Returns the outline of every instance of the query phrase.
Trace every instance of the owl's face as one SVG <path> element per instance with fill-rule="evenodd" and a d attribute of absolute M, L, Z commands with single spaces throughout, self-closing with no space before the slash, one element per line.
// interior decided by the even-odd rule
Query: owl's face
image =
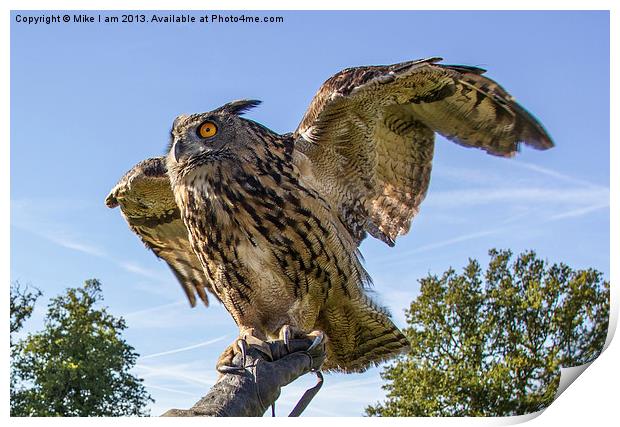
<path fill-rule="evenodd" d="M 256 124 L 240 117 L 242 112 L 257 105 L 260 101 L 235 101 L 210 112 L 187 115 L 181 115 L 176 118 L 171 129 L 171 142 L 167 160 L 168 169 L 179 172 L 202 165 L 227 160 L 242 159 L 254 150 L 261 138 L 256 138 L 255 128 Z"/>

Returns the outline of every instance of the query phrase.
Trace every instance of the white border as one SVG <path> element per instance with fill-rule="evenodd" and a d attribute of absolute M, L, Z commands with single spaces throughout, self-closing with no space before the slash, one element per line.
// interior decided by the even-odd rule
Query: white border
<path fill-rule="evenodd" d="M 187 0 L 167 1 L 140 1 L 100 0 L 88 2 L 74 0 L 58 1 L 28 1 L 4 0 L 1 6 L 4 12 L 1 23 L 0 42 L 4 58 L 2 69 L 2 93 L 6 94 L 2 103 L 1 128 L 4 133 L 0 162 L 2 194 L 0 209 L 4 226 L 2 236 L 4 243 L 1 247 L 0 268 L 6 288 L 2 306 L 4 319 L 8 319 L 9 247 L 10 220 L 9 215 L 10 176 L 9 153 L 10 124 L 9 35 L 9 14 L 12 9 L 31 10 L 44 9 L 111 10 L 133 9 L 194 10 L 198 9 L 221 10 L 309 10 L 376 9 L 378 5 L 387 10 L 409 9 L 430 10 L 611 10 L 611 142 L 611 200 L 611 242 L 611 260 L 618 260 L 618 220 L 620 216 L 618 201 L 619 168 L 618 147 L 618 86 L 614 77 L 618 72 L 617 38 L 620 27 L 616 0 L 591 0 L 587 2 L 571 0 L 536 0 L 507 1 L 471 0 L 467 2 L 450 0 L 438 1 L 384 0 L 379 3 L 326 0 L 305 1 L 293 3 L 289 1 L 217 1 L 201 2 Z M 543 426 L 550 424 L 607 426 L 617 423 L 617 396 L 619 382 L 618 365 L 620 351 L 617 342 L 612 342 L 608 349 L 549 408 L 528 424 Z M 526 421 L 532 417 L 525 416 L 508 419 L 490 419 L 460 418 L 456 419 L 418 418 L 387 419 L 365 418 L 337 419 L 337 423 L 374 424 L 387 422 L 392 425 L 501 425 Z M 612 297 L 610 339 L 617 326 L 619 292 L 616 283 L 618 268 L 612 261 L 610 274 Z M 121 424 L 153 423 L 170 425 L 182 422 L 197 425 L 206 421 L 192 418 L 187 420 L 152 418 L 148 419 L 118 419 Z M 23 423 L 70 424 L 81 425 L 85 420 L 73 419 L 11 419 L 11 423 L 18 425 Z M 2 390 L 5 418 L 9 415 L 8 372 L 8 345 L 3 360 L 5 386 Z M 232 423 L 286 423 L 283 419 L 265 419 L 254 420 L 232 420 L 210 419 L 208 424 Z M 110 420 L 92 418 L 89 423 L 108 425 Z M 304 424 L 317 422 L 315 418 L 300 418 L 296 423 Z M 8 343 L 8 322 L 4 322 L 5 343 Z"/>

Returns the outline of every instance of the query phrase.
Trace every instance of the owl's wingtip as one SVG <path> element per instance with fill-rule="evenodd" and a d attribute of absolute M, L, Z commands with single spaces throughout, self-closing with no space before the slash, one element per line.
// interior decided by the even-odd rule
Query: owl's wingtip
<path fill-rule="evenodd" d="M 116 197 L 115 196 L 114 192 L 111 192 L 105 199 L 104 204 L 109 208 L 115 208 L 119 206 L 119 203 Z"/>

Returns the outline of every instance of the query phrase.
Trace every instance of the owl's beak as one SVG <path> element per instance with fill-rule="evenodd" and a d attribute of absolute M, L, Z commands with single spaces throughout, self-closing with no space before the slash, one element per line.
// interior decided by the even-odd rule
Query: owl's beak
<path fill-rule="evenodd" d="M 182 143 L 179 141 L 175 141 L 173 146 L 173 150 L 174 158 L 177 163 L 179 162 L 179 159 L 182 153 Z"/>

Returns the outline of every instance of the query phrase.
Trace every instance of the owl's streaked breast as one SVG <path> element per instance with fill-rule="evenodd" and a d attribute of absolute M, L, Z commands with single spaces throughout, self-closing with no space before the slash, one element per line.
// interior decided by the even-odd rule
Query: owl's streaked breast
<path fill-rule="evenodd" d="M 242 161 L 232 161 L 206 164 L 186 175 L 175 193 L 190 235 L 190 243 L 204 265 L 208 276 L 215 282 L 213 287 L 238 323 L 248 316 L 261 317 L 269 321 L 266 330 L 273 330 L 285 323 L 304 323 L 311 328 L 321 306 L 330 298 L 349 295 L 352 283 L 358 283 L 366 275 L 355 254 L 355 244 L 333 214 L 327 201 L 309 187 L 287 153 L 276 146 L 257 151 Z M 303 319 L 289 319 L 292 312 Z M 317 309 L 299 309 L 300 305 Z"/>

